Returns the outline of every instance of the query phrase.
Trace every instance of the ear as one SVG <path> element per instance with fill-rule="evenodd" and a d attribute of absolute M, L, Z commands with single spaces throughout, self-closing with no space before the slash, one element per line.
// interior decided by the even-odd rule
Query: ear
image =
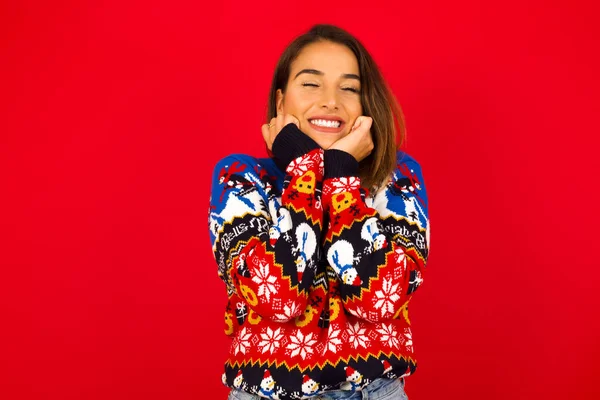
<path fill-rule="evenodd" d="M 283 114 L 283 100 L 284 96 L 282 91 L 281 89 L 277 89 L 276 94 L 276 104 L 277 114 Z"/>

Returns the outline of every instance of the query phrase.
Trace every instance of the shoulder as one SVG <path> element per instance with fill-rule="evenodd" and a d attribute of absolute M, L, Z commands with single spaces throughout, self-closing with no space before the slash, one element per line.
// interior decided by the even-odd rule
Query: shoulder
<path fill-rule="evenodd" d="M 414 197 L 418 200 L 426 207 L 427 203 L 427 194 L 421 165 L 416 158 L 402 150 L 397 150 L 397 157 L 396 166 L 385 189 L 388 194 L 398 196 L 404 201 L 410 201 L 411 197 Z"/>
<path fill-rule="evenodd" d="M 406 165 L 416 170 L 421 171 L 421 165 L 417 160 L 416 158 L 406 152 L 402 150 L 397 150 L 397 164 L 396 169 L 397 169 L 402 165 Z"/>
<path fill-rule="evenodd" d="M 269 183 L 257 158 L 244 154 L 230 154 L 217 161 L 213 169 L 212 184 L 210 199 L 209 220 L 211 236 L 213 242 L 222 230 L 225 223 L 231 223 L 235 220 L 243 221 L 247 215 L 266 215 L 266 206 Z"/>
<path fill-rule="evenodd" d="M 263 197 L 268 197 L 272 192 L 274 188 L 278 188 L 283 180 L 284 176 L 278 170 L 273 160 L 269 158 L 259 158 L 245 154 L 231 154 L 222 158 L 215 164 L 212 175 L 212 191 L 225 190 L 233 192 L 241 192 L 245 195 L 253 187 L 258 190 Z"/>
<path fill-rule="evenodd" d="M 422 185 L 420 186 L 424 186 L 423 174 L 421 164 L 416 158 L 402 150 L 397 150 L 397 159 L 396 166 L 393 173 L 393 179 L 403 178 L 407 178 L 412 181 L 416 181 Z"/>
<path fill-rule="evenodd" d="M 428 197 L 424 182 L 420 163 L 414 157 L 403 151 L 398 151 L 396 166 L 386 186 L 376 193 L 373 200 L 373 205 L 384 219 L 391 215 L 396 218 L 402 217 L 410 222 L 414 222 L 424 229 L 428 224 Z"/>
<path fill-rule="evenodd" d="M 225 156 L 216 162 L 213 169 L 213 183 L 216 183 L 220 181 L 224 178 L 234 174 L 238 175 L 257 174 L 262 175 L 260 171 L 265 171 L 270 174 L 272 173 L 274 164 L 272 160 L 267 158 L 259 158 L 246 154 L 236 153 Z"/>
<path fill-rule="evenodd" d="M 251 155 L 234 153 L 225 156 L 216 162 L 213 169 L 211 185 L 211 205 L 218 211 L 222 208 L 232 204 L 236 206 L 235 210 L 257 210 L 261 208 L 260 203 L 267 198 L 270 189 L 272 185 L 264 168 L 261 164 L 259 159 Z"/>
<path fill-rule="evenodd" d="M 216 162 L 214 169 L 215 173 L 216 172 L 223 168 L 228 169 L 232 168 L 237 169 L 243 169 L 245 170 L 249 168 L 251 169 L 258 165 L 259 165 L 258 159 L 250 155 L 238 153 L 234 153 L 225 156 Z"/>

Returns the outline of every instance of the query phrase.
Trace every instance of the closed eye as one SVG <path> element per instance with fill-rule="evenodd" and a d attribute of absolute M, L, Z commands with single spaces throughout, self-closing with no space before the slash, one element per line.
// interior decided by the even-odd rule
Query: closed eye
<path fill-rule="evenodd" d="M 342 88 L 342 90 L 347 91 L 354 93 L 360 93 L 360 89 L 359 89 L 352 87 L 344 87 L 346 88 Z M 318 84 L 310 83 L 302 83 L 302 86 L 309 87 L 319 87 L 319 85 Z"/>

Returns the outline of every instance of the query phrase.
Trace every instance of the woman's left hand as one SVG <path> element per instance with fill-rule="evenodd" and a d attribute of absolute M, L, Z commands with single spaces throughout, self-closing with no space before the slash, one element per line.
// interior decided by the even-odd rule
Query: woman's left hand
<path fill-rule="evenodd" d="M 374 145 L 370 128 L 371 128 L 373 119 L 367 116 L 359 116 L 356 120 L 349 134 L 338 140 L 331 145 L 328 149 L 335 149 L 342 150 L 352 155 L 359 162 L 368 156 L 372 152 Z"/>
<path fill-rule="evenodd" d="M 266 144 L 269 151 L 271 151 L 273 143 L 276 137 L 287 124 L 294 123 L 300 130 L 300 123 L 297 117 L 291 114 L 277 114 L 277 116 L 271 119 L 270 124 L 263 124 L 261 129 L 262 129 L 263 138 Z"/>

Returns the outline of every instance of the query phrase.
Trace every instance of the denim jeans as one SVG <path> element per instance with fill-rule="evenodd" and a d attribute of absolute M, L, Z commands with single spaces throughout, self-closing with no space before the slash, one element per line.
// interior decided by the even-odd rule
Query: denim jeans
<path fill-rule="evenodd" d="M 360 391 L 353 392 L 340 390 L 330 391 L 313 397 L 314 400 L 393 400 L 409 400 L 404 390 L 404 379 L 400 379 L 392 380 L 384 378 L 378 378 L 369 384 Z M 227 400 L 262 400 L 264 398 L 241 391 L 236 389 L 232 389 Z"/>

